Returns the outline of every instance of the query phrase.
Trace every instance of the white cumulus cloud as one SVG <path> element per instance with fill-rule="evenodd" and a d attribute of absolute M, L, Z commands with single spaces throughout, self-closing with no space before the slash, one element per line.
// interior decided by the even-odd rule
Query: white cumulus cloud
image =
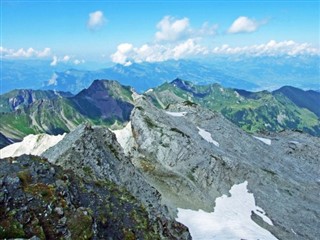
<path fill-rule="evenodd" d="M 56 66 L 58 63 L 58 57 L 57 56 L 53 56 L 53 59 L 51 63 L 50 62 L 50 66 Z"/>
<path fill-rule="evenodd" d="M 176 19 L 170 16 L 166 16 L 156 25 L 159 30 L 155 35 L 157 41 L 175 41 L 185 37 L 190 33 L 189 20 L 188 18 Z"/>
<path fill-rule="evenodd" d="M 37 56 L 40 57 L 47 57 L 51 55 L 51 49 L 49 48 L 44 48 L 44 50 L 42 51 L 38 51 Z"/>
<path fill-rule="evenodd" d="M 172 51 L 173 53 L 173 58 L 178 59 L 184 56 L 193 55 L 203 54 L 207 54 L 208 53 L 207 49 L 199 44 L 196 43 L 194 39 L 189 39 L 184 42 L 174 47 Z"/>
<path fill-rule="evenodd" d="M 133 45 L 129 43 L 123 43 L 118 45 L 117 50 L 114 54 L 111 55 L 111 60 L 116 63 L 125 64 L 130 64 L 130 61 L 128 60 L 134 52 L 133 49 Z"/>
<path fill-rule="evenodd" d="M 165 61 L 171 59 L 179 59 L 185 57 L 189 57 L 206 54 L 209 52 L 207 48 L 203 46 L 199 43 L 204 36 L 214 35 L 219 25 L 211 25 L 207 22 L 204 22 L 200 28 L 191 28 L 189 19 L 185 17 L 180 19 L 169 16 L 164 16 L 156 26 L 158 30 L 155 34 L 155 41 L 150 44 L 144 44 L 139 47 L 137 47 L 130 43 L 122 43 L 117 46 L 117 51 L 110 55 L 111 59 L 114 63 L 122 64 L 127 66 L 132 64 L 134 62 L 140 63 L 141 62 L 156 62 Z"/>
<path fill-rule="evenodd" d="M 64 62 L 68 62 L 70 60 L 70 56 L 66 55 L 62 58 L 63 63 Z"/>
<path fill-rule="evenodd" d="M 85 63 L 85 60 L 84 59 L 80 60 L 78 59 L 76 59 L 72 62 L 76 65 L 77 65 Z"/>
<path fill-rule="evenodd" d="M 201 28 L 197 30 L 193 30 L 194 35 L 197 36 L 210 36 L 215 35 L 218 28 L 218 24 L 211 25 L 207 22 L 204 22 L 201 27 Z"/>
<path fill-rule="evenodd" d="M 102 11 L 96 11 L 89 14 L 89 18 L 87 24 L 88 28 L 92 30 L 96 30 L 103 26 L 106 22 L 106 20 Z"/>
<path fill-rule="evenodd" d="M 206 36 L 215 35 L 217 30 L 218 26 L 217 24 L 211 25 L 207 22 L 204 22 L 200 28 L 192 28 L 190 24 L 190 20 L 186 17 L 179 19 L 169 16 L 164 16 L 161 20 L 155 27 L 159 30 L 155 34 L 155 38 L 157 42 L 174 42 L 192 38 L 200 38 Z"/>
<path fill-rule="evenodd" d="M 246 32 L 248 33 L 253 32 L 257 30 L 259 26 L 260 26 L 265 23 L 263 22 L 259 22 L 253 19 L 251 19 L 245 16 L 240 16 L 234 21 L 228 30 L 229 33 L 237 33 Z"/>
<path fill-rule="evenodd" d="M 142 62 L 158 62 L 165 61 L 171 59 L 180 59 L 186 57 L 208 54 L 208 49 L 202 46 L 194 39 L 188 39 L 178 44 L 158 44 L 158 43 L 150 45 L 149 44 L 145 44 L 140 47 L 135 47 L 131 44 L 127 43 L 123 43 L 118 46 L 116 52 L 111 55 L 111 60 L 115 63 L 124 64 L 122 65 L 128 66 L 135 62 L 139 63 Z"/>
<path fill-rule="evenodd" d="M 62 56 L 64 57 L 59 57 L 55 55 L 54 55 L 52 59 L 52 62 L 50 64 L 51 66 L 55 66 L 59 63 L 63 63 L 67 64 L 68 63 L 72 63 L 72 62 L 76 65 L 78 65 L 85 62 L 85 60 L 74 59 L 74 57 L 68 55 Z"/>

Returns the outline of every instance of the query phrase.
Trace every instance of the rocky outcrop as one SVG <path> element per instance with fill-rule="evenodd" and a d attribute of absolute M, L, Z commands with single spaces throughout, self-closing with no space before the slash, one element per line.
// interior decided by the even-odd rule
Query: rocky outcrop
<path fill-rule="evenodd" d="M 118 82 L 114 81 L 102 80 L 95 80 L 88 89 L 85 89 L 71 99 L 73 104 L 80 113 L 92 119 L 98 120 L 99 119 L 113 123 L 117 120 L 120 122 L 125 122 L 129 120 L 130 115 L 133 108 L 132 100 L 132 92 L 130 87 L 122 86 Z"/>
<path fill-rule="evenodd" d="M 142 203 L 133 196 L 124 188 L 107 179 L 96 181 L 81 178 L 69 170 L 64 170 L 60 167 L 51 164 L 44 159 L 25 155 L 18 158 L 10 158 L 0 161 L 0 239 L 22 238 L 45 239 L 185 239 L 189 236 L 185 227 L 177 222 L 171 222 L 161 216 L 151 219 Z"/>
<path fill-rule="evenodd" d="M 129 159 L 124 156 L 122 148 L 118 143 L 114 134 L 106 128 L 100 127 L 92 127 L 89 125 L 81 125 L 74 131 L 69 134 L 55 146 L 45 152 L 42 156 L 48 159 L 50 162 L 60 166 L 64 169 L 73 171 L 79 178 L 97 181 L 106 180 L 110 181 L 119 186 L 123 187 L 142 203 L 149 215 L 150 219 L 155 220 L 160 218 L 163 225 L 167 232 L 162 236 L 171 236 L 172 238 L 185 239 L 189 237 L 187 230 L 173 220 L 173 215 L 171 215 L 166 206 L 161 203 L 161 196 L 157 190 L 151 186 L 134 166 Z"/>
<path fill-rule="evenodd" d="M 134 141 L 134 148 L 129 154 L 133 159 L 134 164 L 142 171 L 150 183 L 160 191 L 167 205 L 176 208 L 202 209 L 213 212 L 215 198 L 224 194 L 228 195 L 228 192 L 233 185 L 248 181 L 248 190 L 256 196 L 257 205 L 263 208 L 274 225 L 265 224 L 261 219 L 253 214 L 252 218 L 279 239 L 315 239 L 319 232 L 315 223 L 320 213 L 319 209 L 316 204 L 319 190 L 319 159 L 320 139 L 299 133 L 276 134 L 271 139 L 271 146 L 244 132 L 228 121 L 219 113 L 209 111 L 189 102 L 170 106 L 166 111 L 157 109 L 143 96 L 136 100 L 136 106 L 131 116 L 132 134 Z"/>

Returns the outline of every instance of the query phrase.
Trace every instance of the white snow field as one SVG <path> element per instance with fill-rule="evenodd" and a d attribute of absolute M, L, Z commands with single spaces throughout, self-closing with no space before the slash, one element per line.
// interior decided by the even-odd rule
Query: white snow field
<path fill-rule="evenodd" d="M 177 117 L 182 117 L 186 115 L 188 113 L 186 112 L 172 112 L 166 111 L 166 114 Z"/>
<path fill-rule="evenodd" d="M 197 127 L 197 129 L 200 131 L 198 132 L 200 136 L 208 142 L 213 144 L 218 147 L 219 147 L 219 143 L 217 141 L 213 140 L 211 134 L 205 130 L 200 128 L 201 127 Z"/>
<path fill-rule="evenodd" d="M 178 217 L 175 219 L 188 227 L 193 240 L 238 240 L 242 239 L 251 240 L 255 240 L 259 239 L 264 240 L 273 240 L 278 239 L 268 231 L 257 224 L 251 219 L 251 213 L 252 211 L 261 217 L 268 224 L 273 225 L 271 220 L 266 216 L 263 210 L 255 205 L 255 200 L 253 194 L 248 192 L 247 187 L 247 180 L 245 182 L 232 187 L 230 191 L 231 197 L 224 195 L 216 199 L 214 212 L 209 213 L 201 210 L 197 211 L 186 209 L 182 209 L 178 208 Z"/>
<path fill-rule="evenodd" d="M 60 135 L 56 135 L 41 134 L 35 135 L 31 134 L 23 138 L 24 139 L 20 142 L 11 144 L 1 149 L 0 150 L 0 158 L 13 157 L 22 156 L 20 155 L 27 154 L 35 155 L 39 156 L 45 151 L 56 144 L 63 139 L 66 134 Z"/>
<path fill-rule="evenodd" d="M 116 136 L 116 138 L 118 142 L 121 146 L 126 154 L 130 151 L 131 147 L 133 144 L 133 137 L 132 133 L 131 120 L 123 129 L 117 130 L 111 130 Z"/>
<path fill-rule="evenodd" d="M 259 140 L 268 145 L 271 145 L 271 140 L 266 138 L 259 137 L 255 136 L 252 136 L 255 138 Z"/>

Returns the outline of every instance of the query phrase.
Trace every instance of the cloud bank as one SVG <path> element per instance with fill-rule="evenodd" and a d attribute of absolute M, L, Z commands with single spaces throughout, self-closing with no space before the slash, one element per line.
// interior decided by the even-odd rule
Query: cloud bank
<path fill-rule="evenodd" d="M 320 54 L 318 49 L 307 43 L 299 43 L 289 40 L 277 42 L 273 39 L 266 43 L 247 46 L 235 47 L 225 44 L 211 48 L 201 44 L 204 38 L 208 41 L 208 36 L 214 36 L 219 25 L 209 25 L 206 21 L 201 27 L 197 29 L 191 27 L 189 18 L 185 18 L 177 19 L 170 16 L 165 16 L 157 23 L 156 28 L 155 39 L 153 43 L 144 44 L 140 46 L 135 46 L 131 43 L 122 43 L 117 46 L 117 51 L 110 55 L 112 62 L 128 66 L 135 62 L 137 63 L 146 62 L 159 62 L 171 59 L 177 60 L 182 58 L 222 55 L 237 55 L 260 56 L 277 56 L 282 55 L 295 56 L 304 54 L 315 55 Z M 267 23 L 264 21 L 257 21 L 244 16 L 239 16 L 228 29 L 228 33 L 239 33 L 244 32 L 248 33 L 257 31 L 260 26 Z"/>
<path fill-rule="evenodd" d="M 50 48 L 45 48 L 42 50 L 34 50 L 36 49 L 29 47 L 31 48 L 26 49 L 26 50 L 23 48 L 17 49 L 19 50 L 5 48 L 1 46 L 0 49 L 0 53 L 2 57 L 15 58 L 41 58 L 48 57 L 52 54 Z"/>
<path fill-rule="evenodd" d="M 62 57 L 57 57 L 55 54 L 52 58 L 52 63 L 51 61 L 50 66 L 56 66 L 60 63 L 72 63 L 76 65 L 78 65 L 82 63 L 85 63 L 85 60 L 74 59 L 74 58 L 68 55 L 66 55 Z"/>
<path fill-rule="evenodd" d="M 111 60 L 115 63 L 124 64 L 122 65 L 128 66 L 135 62 L 139 63 L 144 62 L 158 62 L 165 61 L 171 59 L 177 60 L 185 57 L 199 55 L 204 55 L 208 53 L 207 48 L 202 46 L 194 39 L 188 39 L 182 42 L 175 45 L 171 44 L 152 44 L 154 45 L 145 44 L 140 47 L 135 47 L 129 43 L 123 43 L 117 46 L 117 51 L 111 55 Z"/>
<path fill-rule="evenodd" d="M 319 55 L 319 49 L 312 47 L 311 44 L 305 43 L 298 43 L 292 40 L 278 42 L 274 40 L 270 40 L 269 42 L 262 44 L 240 47 L 231 47 L 226 44 L 219 47 L 215 47 L 212 51 L 212 54 L 225 54 L 229 55 L 234 54 L 248 55 L 257 56 L 274 56 L 283 55 L 294 56 L 306 54 L 313 55 Z"/>
<path fill-rule="evenodd" d="M 314 55 L 320 54 L 319 49 L 313 47 L 307 43 L 298 43 L 291 40 L 278 42 L 272 40 L 266 43 L 240 47 L 232 47 L 226 44 L 212 49 L 203 46 L 194 39 L 189 39 L 177 44 L 152 44 L 154 45 L 145 44 L 139 47 L 136 47 L 129 43 L 123 43 L 119 45 L 116 52 L 111 55 L 111 60 L 115 63 L 124 64 L 122 65 L 129 66 L 134 62 L 138 63 L 145 62 L 159 62 L 171 59 L 177 60 L 182 58 L 221 55 L 236 55 L 259 56 L 277 56 L 281 55 L 296 56 L 305 54 Z"/>

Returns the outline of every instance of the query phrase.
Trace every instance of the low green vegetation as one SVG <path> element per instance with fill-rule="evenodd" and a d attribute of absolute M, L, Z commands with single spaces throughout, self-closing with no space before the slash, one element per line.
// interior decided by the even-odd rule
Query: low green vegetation
<path fill-rule="evenodd" d="M 313 135 L 320 136 L 320 122 L 317 116 L 312 112 L 304 108 L 300 108 L 289 99 L 282 94 L 274 95 L 272 93 L 265 91 L 254 93 L 250 93 L 246 96 L 239 94 L 236 90 L 224 88 L 217 84 L 207 85 L 203 86 L 195 85 L 190 82 L 184 81 L 176 82 L 166 83 L 154 89 L 154 91 L 146 93 L 148 97 L 157 107 L 166 106 L 176 103 L 183 103 L 192 106 L 196 104 L 211 110 L 220 112 L 228 119 L 246 131 L 251 133 L 269 131 L 279 131 L 287 129 L 303 131 Z M 168 98 L 168 92 L 175 95 Z"/>

